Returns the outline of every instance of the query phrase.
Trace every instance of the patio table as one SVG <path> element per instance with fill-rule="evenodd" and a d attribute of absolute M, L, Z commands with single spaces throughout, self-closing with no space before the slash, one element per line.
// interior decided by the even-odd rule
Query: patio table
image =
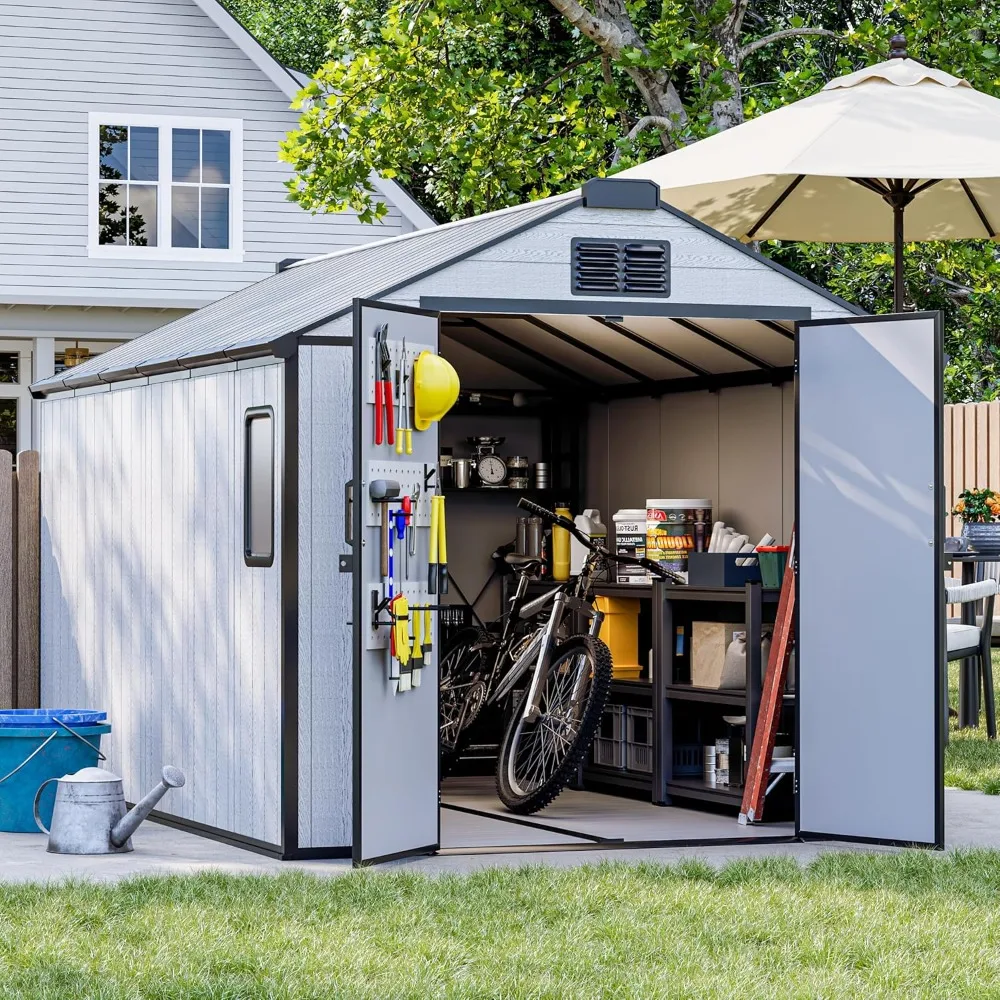
<path fill-rule="evenodd" d="M 976 727 L 979 721 L 981 680 L 978 660 L 974 658 L 962 660 L 959 676 L 959 710 L 958 722 L 959 728 Z M 977 563 L 998 562 L 998 555 L 968 552 L 945 552 L 945 560 L 962 564 L 962 585 L 975 582 Z M 977 602 L 968 602 L 961 605 L 961 619 L 963 624 L 975 625 Z M 983 627 L 991 627 L 986 622 Z"/>

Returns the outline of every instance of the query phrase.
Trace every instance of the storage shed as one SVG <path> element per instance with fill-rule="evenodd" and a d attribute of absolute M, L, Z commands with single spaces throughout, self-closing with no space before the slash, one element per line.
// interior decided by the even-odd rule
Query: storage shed
<path fill-rule="evenodd" d="M 900 449 L 924 420 L 931 445 L 893 480 L 914 509 L 906 538 L 885 530 L 872 536 L 869 557 L 880 570 L 921 541 L 915 560 L 936 558 L 940 455 L 933 452 L 941 389 L 932 387 L 941 332 L 932 317 L 865 324 L 854 307 L 664 204 L 651 182 L 600 180 L 574 193 L 309 260 L 32 388 L 42 398 L 42 702 L 107 708 L 114 725 L 110 761 L 130 789 L 145 788 L 168 760 L 186 768 L 189 783 L 166 801 L 163 820 L 284 858 L 349 856 L 363 862 L 440 848 L 436 658 L 415 690 L 397 695 L 385 672 L 387 634 L 371 617 L 383 584 L 378 562 L 380 507 L 368 500 L 368 484 L 385 477 L 416 494 L 417 564 L 426 565 L 429 515 L 442 449 L 501 430 L 515 451 L 545 455 L 552 472 L 545 498 L 612 512 L 656 496 L 707 496 L 716 513 L 755 538 L 767 531 L 787 539 L 796 520 L 796 482 L 803 469 L 825 478 L 824 455 L 843 462 L 846 476 Z M 839 812 L 800 816 L 779 831 L 927 843 L 940 842 L 940 597 L 930 561 L 926 588 L 896 610 L 907 630 L 882 617 L 877 634 L 894 636 L 892 657 L 873 636 L 858 668 L 887 679 L 879 695 L 856 711 L 878 715 L 890 741 L 930 769 L 895 797 L 873 781 L 856 745 L 820 719 L 852 708 L 857 690 L 849 670 L 817 687 L 815 760 L 839 758 L 852 780 Z M 442 353 L 456 367 L 465 390 L 452 415 L 413 436 L 412 456 L 374 443 L 376 330 L 385 324 L 392 354 Z M 492 551 L 512 535 L 517 491 L 475 490 L 448 498 L 450 569 L 458 591 L 475 591 L 489 578 Z M 851 363 L 839 368 L 837 348 L 810 355 L 817 396 L 830 406 L 813 428 L 809 456 L 796 445 L 796 328 L 830 348 L 829 331 L 856 348 Z M 838 655 L 838 575 L 824 562 L 826 541 L 805 533 L 825 521 L 819 492 L 800 515 L 802 554 L 824 595 L 809 628 L 830 631 L 823 663 Z M 655 586 L 646 697 L 661 739 L 679 726 Z M 659 805 L 678 804 L 686 793 L 667 760 L 633 785 Z M 866 445 L 862 428 L 913 397 L 908 428 L 890 423 Z M 877 355 L 888 370 L 854 398 L 855 365 Z M 832 399 L 850 398 L 852 439 L 837 436 Z M 800 660 L 799 728 L 805 725 L 810 665 Z M 837 511 L 844 525 L 870 515 L 877 498 Z M 431 601 L 418 572 L 406 585 L 412 604 Z M 913 716 L 897 712 L 903 661 Z M 925 610 L 931 636 L 908 628 L 916 605 Z M 478 604 L 484 616 L 500 609 L 495 589 Z"/>

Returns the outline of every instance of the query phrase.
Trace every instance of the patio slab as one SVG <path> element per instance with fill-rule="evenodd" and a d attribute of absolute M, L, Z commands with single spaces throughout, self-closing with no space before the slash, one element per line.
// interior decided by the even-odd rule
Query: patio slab
<path fill-rule="evenodd" d="M 134 837 L 135 852 L 125 855 L 83 857 L 47 854 L 45 836 L 30 834 L 0 834 L 0 882 L 47 882 L 71 878 L 106 881 L 147 874 L 190 874 L 209 870 L 240 874 L 272 874 L 295 869 L 319 876 L 336 876 L 352 871 L 349 860 L 282 862 L 148 821 Z M 443 831 L 467 844 L 476 836 L 480 846 L 431 857 L 411 859 L 384 866 L 381 870 L 405 870 L 435 874 L 468 872 L 488 867 L 544 864 L 556 867 L 569 867 L 606 861 L 674 863 L 695 857 L 718 867 L 737 859 L 768 857 L 793 857 L 803 864 L 826 852 L 892 850 L 837 842 L 720 845 L 712 847 L 684 847 L 641 850 L 633 849 L 615 850 L 599 845 L 587 850 L 561 836 L 547 837 L 535 830 L 520 845 L 496 854 L 495 845 L 505 843 L 492 823 L 510 835 L 509 825 L 446 811 L 442 815 Z M 970 791 L 946 789 L 947 847 L 986 847 L 1000 849 L 1000 798 Z M 548 850 L 536 849 L 544 843 Z"/>

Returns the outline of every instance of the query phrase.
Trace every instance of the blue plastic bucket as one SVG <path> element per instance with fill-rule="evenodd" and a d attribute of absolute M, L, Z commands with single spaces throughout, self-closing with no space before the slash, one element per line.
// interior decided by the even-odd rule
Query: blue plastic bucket
<path fill-rule="evenodd" d="M 6 710 L 0 711 L 0 830 L 7 832 L 38 832 L 33 815 L 34 797 L 40 785 L 49 778 L 57 778 L 98 764 L 101 735 L 111 732 L 111 726 L 104 721 L 106 713 L 69 710 Z M 46 826 L 50 826 L 56 787 L 55 782 L 44 789 L 40 802 L 40 814 Z"/>

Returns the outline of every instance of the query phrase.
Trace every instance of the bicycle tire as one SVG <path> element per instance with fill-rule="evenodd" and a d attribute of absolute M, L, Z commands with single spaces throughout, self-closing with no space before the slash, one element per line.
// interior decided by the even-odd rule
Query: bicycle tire
<path fill-rule="evenodd" d="M 476 626 L 467 626 L 456 633 L 443 653 L 439 665 L 439 732 L 441 773 L 444 777 L 452 770 L 464 748 L 463 738 L 480 713 L 485 702 L 485 689 L 475 698 L 477 675 L 485 688 L 485 672 L 482 666 L 482 651 L 469 648 L 486 640 L 492 641 L 492 636 Z M 455 727 L 459 730 L 455 733 L 448 732 L 448 727 Z M 462 655 L 463 648 L 468 655 Z"/>
<path fill-rule="evenodd" d="M 500 751 L 496 775 L 496 784 L 498 796 L 506 807 L 515 814 L 528 815 L 537 812 L 552 802 L 574 776 L 598 731 L 610 691 L 612 676 L 612 657 L 609 649 L 603 641 L 584 635 L 578 635 L 557 646 L 552 655 L 553 668 L 568 655 L 587 655 L 592 665 L 591 679 L 576 734 L 563 759 L 550 776 L 537 786 L 521 792 L 510 783 L 510 759 L 514 749 L 514 742 L 521 719 L 519 710 L 515 710 L 505 733 Z"/>

